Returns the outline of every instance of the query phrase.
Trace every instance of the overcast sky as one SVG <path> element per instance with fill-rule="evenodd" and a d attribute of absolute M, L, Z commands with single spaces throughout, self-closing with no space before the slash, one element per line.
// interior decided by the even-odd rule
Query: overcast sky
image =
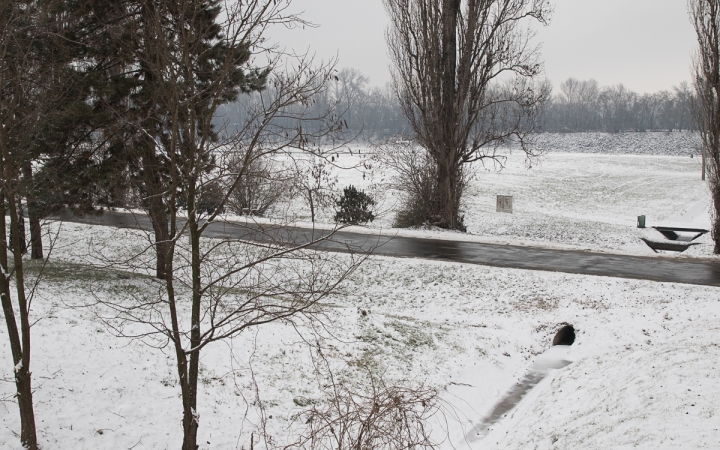
<path fill-rule="evenodd" d="M 695 44 L 693 30 L 688 18 L 686 0 L 554 0 L 555 10 L 548 27 L 538 27 L 537 42 L 541 44 L 547 78 L 556 86 L 569 77 L 584 79 L 595 78 L 602 86 L 623 83 L 627 88 L 641 93 L 669 89 L 674 85 L 690 79 L 691 54 Z M 284 47 L 301 52 L 308 49 L 324 60 L 338 54 L 340 67 L 354 67 L 369 77 L 371 85 L 382 85 L 390 81 L 389 63 L 384 36 L 388 21 L 381 0 L 294 0 L 292 11 L 304 11 L 303 18 L 316 24 L 317 28 L 273 31 L 272 38 Z"/>

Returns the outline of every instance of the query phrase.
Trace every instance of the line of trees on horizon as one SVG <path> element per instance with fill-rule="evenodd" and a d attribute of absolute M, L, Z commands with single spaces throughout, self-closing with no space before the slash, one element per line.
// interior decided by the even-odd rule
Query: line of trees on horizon
<path fill-rule="evenodd" d="M 698 127 L 693 112 L 695 94 L 689 82 L 683 82 L 667 90 L 641 94 L 633 91 L 621 84 L 603 87 L 595 79 L 585 80 L 570 78 L 553 87 L 553 93 L 541 106 L 542 126 L 540 132 L 599 132 L 696 131 Z M 368 78 L 359 70 L 352 68 L 344 68 L 336 72 L 333 82 L 315 101 L 313 108 L 325 111 L 330 104 L 337 103 L 344 112 L 343 117 L 347 135 L 356 136 L 359 140 L 372 142 L 399 135 L 407 135 L 410 131 L 391 83 L 381 86 L 371 86 Z M 244 123 L 244 104 L 232 103 L 223 106 L 218 113 L 217 122 L 227 124 Z"/>
<path fill-rule="evenodd" d="M 544 106 L 545 121 L 544 130 L 552 132 L 577 132 L 594 131 L 609 132 L 658 130 L 671 131 L 697 130 L 697 122 L 693 114 L 694 94 L 692 87 L 688 82 L 683 82 L 669 90 L 664 90 L 653 93 L 639 94 L 628 89 L 622 84 L 610 86 L 600 86 L 596 80 L 580 80 L 570 78 L 559 84 L 557 91 Z"/>

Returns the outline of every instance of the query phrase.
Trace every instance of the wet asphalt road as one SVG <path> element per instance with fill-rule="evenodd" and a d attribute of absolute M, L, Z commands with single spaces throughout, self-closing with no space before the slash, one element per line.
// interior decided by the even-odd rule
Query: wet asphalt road
<path fill-rule="evenodd" d="M 347 252 L 351 251 L 370 252 L 382 256 L 419 258 L 458 262 L 500 267 L 559 272 L 713 286 L 720 286 L 720 261 L 705 259 L 694 259 L 632 256 L 607 254 L 576 250 L 562 250 L 531 247 L 405 237 L 394 237 L 338 231 L 326 240 L 311 245 L 315 248 L 327 251 Z M 210 225 L 203 236 L 211 238 L 226 238 L 260 242 L 298 245 L 328 235 L 328 231 L 248 223 L 218 222 Z M 107 212 L 100 216 L 77 217 L 65 214 L 57 218 L 66 221 L 127 228 L 152 229 L 149 219 L 144 215 L 134 215 L 123 212 Z"/>

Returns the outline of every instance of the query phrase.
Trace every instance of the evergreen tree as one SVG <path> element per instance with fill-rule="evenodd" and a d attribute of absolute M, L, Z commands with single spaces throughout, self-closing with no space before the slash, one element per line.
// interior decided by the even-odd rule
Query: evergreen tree
<path fill-rule="evenodd" d="M 375 201 L 367 194 L 363 191 L 357 190 L 353 185 L 344 188 L 343 195 L 336 202 L 338 209 L 335 215 L 335 221 L 337 222 L 355 225 L 361 223 L 372 222 L 375 217 L 370 208 L 375 205 Z"/>
<path fill-rule="evenodd" d="M 223 36 L 219 16 L 222 10 L 218 0 L 178 1 L 125 0 L 110 3 L 100 0 L 92 0 L 95 6 L 93 10 L 101 38 L 91 50 L 94 60 L 114 62 L 107 65 L 109 86 L 103 92 L 119 118 L 107 132 L 110 136 L 111 167 L 121 167 L 127 185 L 137 192 L 152 222 L 156 245 L 156 277 L 164 279 L 169 231 L 170 195 L 169 187 L 174 158 L 186 158 L 199 138 L 217 140 L 217 133 L 211 123 L 217 109 L 221 105 L 236 100 L 238 93 L 262 90 L 268 72 L 246 68 L 250 53 L 248 40 L 230 41 Z M 210 154 L 206 154 L 197 162 L 206 172 L 212 169 L 214 162 Z M 101 166 L 96 168 L 100 175 L 112 173 Z"/>

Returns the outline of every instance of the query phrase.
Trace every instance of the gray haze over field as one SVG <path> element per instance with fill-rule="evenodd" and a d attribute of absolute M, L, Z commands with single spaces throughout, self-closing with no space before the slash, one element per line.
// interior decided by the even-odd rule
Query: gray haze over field
<path fill-rule="evenodd" d="M 537 30 L 536 42 L 541 43 L 547 78 L 556 86 L 569 77 L 584 79 L 594 78 L 602 85 L 624 84 L 627 88 L 640 93 L 656 92 L 690 80 L 691 54 L 695 47 L 694 32 L 688 17 L 685 0 L 554 0 L 555 12 L 549 27 L 535 26 Z M 303 52 L 309 50 L 324 60 L 339 55 L 339 68 L 348 67 L 356 68 L 369 77 L 371 85 L 383 85 L 391 80 L 384 36 L 387 25 L 387 17 L 381 0 L 294 0 L 291 11 L 296 12 L 304 11 L 303 17 L 319 27 L 290 30 L 277 28 L 271 32 L 272 39 L 288 49 Z"/>

